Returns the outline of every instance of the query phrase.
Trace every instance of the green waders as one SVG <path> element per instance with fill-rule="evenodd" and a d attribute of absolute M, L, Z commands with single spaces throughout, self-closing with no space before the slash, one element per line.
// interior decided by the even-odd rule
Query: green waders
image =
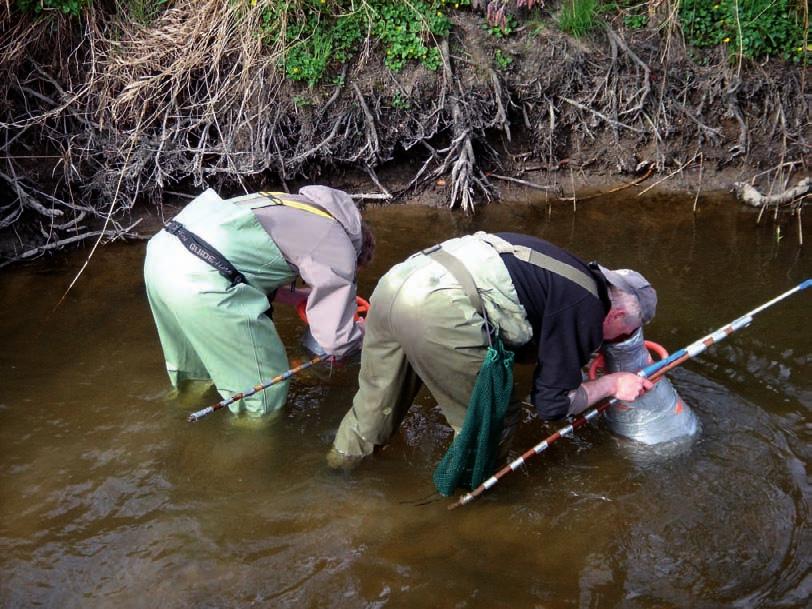
<path fill-rule="evenodd" d="M 220 199 L 212 190 L 207 190 L 184 208 L 174 219 L 214 247 L 245 276 L 247 283 L 233 285 L 214 268 L 188 251 L 176 236 L 162 230 L 149 241 L 144 270 L 148 299 L 155 320 L 171 383 L 176 387 L 188 380 L 212 380 L 224 399 L 286 371 L 289 367 L 284 347 L 268 313 L 270 306 L 267 294 L 295 279 L 296 275 L 268 234 L 259 223 L 252 210 L 269 204 L 267 198 L 259 197 L 234 201 Z M 257 416 L 275 412 L 285 404 L 288 387 L 287 381 L 231 405 L 230 410 Z"/>

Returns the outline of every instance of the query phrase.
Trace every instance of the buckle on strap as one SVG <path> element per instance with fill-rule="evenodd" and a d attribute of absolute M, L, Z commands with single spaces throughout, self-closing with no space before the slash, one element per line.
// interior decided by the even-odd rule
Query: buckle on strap
<path fill-rule="evenodd" d="M 498 253 L 503 254 L 503 253 L 517 255 L 516 246 L 501 238 L 493 234 L 482 231 L 478 231 L 472 235 L 487 244 L 497 251 Z"/>

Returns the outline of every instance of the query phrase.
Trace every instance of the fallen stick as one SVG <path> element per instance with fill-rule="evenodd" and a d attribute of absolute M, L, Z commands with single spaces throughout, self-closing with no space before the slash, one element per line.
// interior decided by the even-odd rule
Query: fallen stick
<path fill-rule="evenodd" d="M 805 178 L 793 187 L 781 193 L 770 195 L 764 195 L 751 185 L 745 182 L 738 182 L 734 184 L 734 191 L 738 200 L 750 206 L 759 208 L 771 205 L 787 205 L 808 195 L 812 190 L 812 178 Z"/>

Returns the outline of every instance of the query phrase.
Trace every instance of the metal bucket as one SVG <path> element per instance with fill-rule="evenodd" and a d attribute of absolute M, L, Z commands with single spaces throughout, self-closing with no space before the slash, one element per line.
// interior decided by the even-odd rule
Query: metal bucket
<path fill-rule="evenodd" d="M 655 383 L 653 388 L 632 403 L 620 402 L 608 409 L 606 418 L 613 433 L 650 445 L 684 439 L 695 435 L 699 429 L 698 419 L 694 413 L 681 399 L 668 378 L 664 376 Z M 653 362 L 643 337 L 641 328 L 628 339 L 619 343 L 609 344 L 604 347 L 605 367 L 607 372 L 617 372 L 621 371 L 636 372 Z"/>
<path fill-rule="evenodd" d="M 326 353 L 319 343 L 318 343 L 308 327 L 304 333 L 300 340 L 301 344 L 311 356 L 321 356 L 326 355 Z"/>

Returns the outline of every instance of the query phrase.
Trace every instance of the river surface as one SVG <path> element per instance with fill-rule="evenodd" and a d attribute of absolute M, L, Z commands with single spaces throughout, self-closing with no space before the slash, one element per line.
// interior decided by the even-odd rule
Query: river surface
<path fill-rule="evenodd" d="M 752 325 L 669 374 L 676 389 L 701 420 L 701 436 L 677 452 L 643 450 L 613 438 L 601 421 L 558 443 L 470 505 L 448 512 L 449 499 L 436 496 L 430 477 L 451 436 L 430 395 L 421 393 L 395 440 L 351 475 L 328 472 L 323 457 L 356 389 L 357 367 L 305 372 L 292 383 L 288 405 L 276 420 L 257 424 L 221 411 L 193 425 L 185 415 L 219 399 L 214 393 L 172 398 L 142 282 L 143 242 L 102 247 L 60 305 L 56 305 L 87 256 L 87 250 L 4 271 L 0 281 L 0 573 L 0 607 L 111 608 L 361 607 L 460 608 L 701 608 L 806 607 L 812 592 L 809 477 L 812 398 L 812 290 L 798 294 L 758 315 Z M 694 214 L 692 197 L 622 195 L 569 206 L 527 201 L 490 206 L 472 218 L 456 212 L 404 206 L 370 209 L 368 216 L 377 233 L 378 257 L 360 278 L 360 292 L 367 297 L 381 273 L 413 252 L 443 239 L 482 229 L 533 233 L 607 266 L 639 269 L 658 289 L 660 305 L 645 335 L 673 352 L 812 276 L 809 245 L 799 248 L 795 226 L 755 225 L 755 214 L 724 197 L 703 199 Z M 563 425 L 541 422 L 528 410 L 514 446 L 518 455 Z M 304 358 L 297 344 L 303 325 L 280 305 L 275 316 L 292 360 Z M 527 388 L 531 369 L 521 368 L 516 376 Z M 805 238 L 812 241 L 812 225 L 805 219 Z"/>

